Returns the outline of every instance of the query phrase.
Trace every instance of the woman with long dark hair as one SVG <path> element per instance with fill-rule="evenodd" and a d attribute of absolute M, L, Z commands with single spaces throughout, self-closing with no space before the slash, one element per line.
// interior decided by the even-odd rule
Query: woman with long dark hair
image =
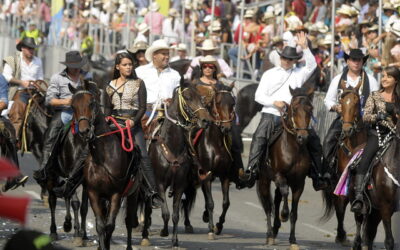
<path fill-rule="evenodd" d="M 367 143 L 364 149 L 360 164 L 356 170 L 355 190 L 356 194 L 355 200 L 352 205 L 351 210 L 358 213 L 362 211 L 363 207 L 363 202 L 364 178 L 373 159 L 376 153 L 379 149 L 384 144 L 385 140 L 394 129 L 397 120 L 396 115 L 398 108 L 400 92 L 400 71 L 397 67 L 391 66 L 384 69 L 381 84 L 382 89 L 371 93 L 367 100 L 364 110 L 363 121 L 369 126 Z"/>
<path fill-rule="evenodd" d="M 109 84 L 106 89 L 112 105 L 112 115 L 116 118 L 118 122 L 124 125 L 127 121 L 131 128 L 132 135 L 141 152 L 141 165 L 145 179 L 148 185 L 149 190 L 148 195 L 152 200 L 152 204 L 153 208 L 157 208 L 161 206 L 162 200 L 156 191 L 156 186 L 154 174 L 148 154 L 146 149 L 146 145 L 143 131 L 141 125 L 141 119 L 146 110 L 146 104 L 147 94 L 144 82 L 136 76 L 134 69 L 133 60 L 129 53 L 125 52 L 116 55 L 113 80 Z"/>

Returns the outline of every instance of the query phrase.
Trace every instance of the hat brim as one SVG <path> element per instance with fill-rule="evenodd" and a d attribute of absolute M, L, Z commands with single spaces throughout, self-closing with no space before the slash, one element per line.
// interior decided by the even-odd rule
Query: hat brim
<path fill-rule="evenodd" d="M 148 48 L 140 47 L 142 48 L 137 48 L 127 49 L 127 51 L 133 54 L 134 54 L 140 51 L 146 51 L 147 49 Z"/>
<path fill-rule="evenodd" d="M 200 68 L 202 64 L 213 64 L 216 68 L 217 74 L 221 72 L 220 66 L 219 65 L 217 61 L 202 61 L 198 62 L 200 63 Z"/>
<path fill-rule="evenodd" d="M 16 45 L 16 49 L 19 51 L 21 51 L 21 50 L 23 46 L 34 49 L 38 48 L 38 46 L 33 44 L 26 44 L 21 41 L 22 42 L 20 42 Z"/>
<path fill-rule="evenodd" d="M 278 52 L 279 56 L 282 57 L 290 59 L 298 60 L 302 58 L 303 57 L 303 53 L 302 52 L 300 53 L 296 56 L 290 55 L 286 55 L 280 52 Z"/>
<path fill-rule="evenodd" d="M 146 50 L 145 55 L 145 57 L 148 62 L 152 62 L 153 61 L 152 59 L 154 52 L 161 50 L 165 50 L 163 49 L 169 50 L 170 48 L 171 47 L 166 47 L 162 46 L 158 47 L 151 47 L 151 46 Z"/>
<path fill-rule="evenodd" d="M 69 68 L 80 68 L 87 64 L 88 62 L 88 61 L 87 57 L 83 57 L 82 60 L 83 61 L 78 62 L 74 63 L 76 62 L 59 62 Z"/>
<path fill-rule="evenodd" d="M 207 51 L 216 50 L 217 48 L 218 47 L 210 48 L 206 48 L 206 49 L 202 47 L 195 47 L 199 50 Z"/>
<path fill-rule="evenodd" d="M 365 55 L 367 56 L 359 57 L 352 57 L 355 59 L 363 59 L 363 64 L 365 64 L 365 63 L 369 57 L 369 55 Z M 347 60 L 351 58 L 350 57 L 347 53 L 344 53 L 344 58 L 347 63 Z"/>

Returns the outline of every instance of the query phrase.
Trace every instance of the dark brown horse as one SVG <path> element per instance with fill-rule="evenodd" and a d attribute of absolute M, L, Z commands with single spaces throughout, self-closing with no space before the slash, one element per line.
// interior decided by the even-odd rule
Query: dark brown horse
<path fill-rule="evenodd" d="M 291 245 L 289 249 L 300 249 L 296 243 L 295 230 L 299 199 L 304 189 L 305 179 L 309 171 L 311 164 L 311 160 L 307 150 L 306 143 L 309 133 L 309 125 L 313 110 L 312 101 L 313 88 L 307 88 L 303 87 L 290 91 L 293 97 L 291 103 L 288 107 L 286 118 L 281 116 L 281 122 L 283 126 L 283 130 L 281 134 L 270 147 L 270 155 L 266 157 L 266 160 L 260 168 L 260 175 L 257 184 L 257 191 L 267 217 L 267 244 L 271 245 L 275 244 L 275 240 L 282 222 L 286 222 L 289 218 L 288 196 L 290 187 L 292 194 L 292 205 L 290 215 L 290 234 L 289 241 Z M 272 181 L 276 186 L 274 201 L 270 190 Z M 280 215 L 279 213 L 280 204 L 283 198 L 284 204 Z M 271 218 L 272 213 L 274 213 L 274 222 L 272 227 Z"/>
<path fill-rule="evenodd" d="M 169 196 L 173 198 L 173 212 L 172 216 L 173 226 L 172 246 L 178 247 L 178 239 L 177 235 L 179 218 L 179 210 L 181 206 L 181 199 L 185 190 L 190 183 L 188 178 L 192 175 L 192 171 L 198 171 L 194 163 L 190 152 L 191 144 L 189 137 L 190 131 L 199 127 L 205 127 L 212 119 L 208 112 L 204 107 L 201 101 L 201 98 L 194 86 L 182 80 L 180 86 L 176 90 L 172 99 L 172 103 L 166 107 L 165 112 L 166 117 L 160 129 L 160 133 L 157 139 L 152 141 L 149 147 L 149 156 L 151 160 L 160 194 L 164 200 L 162 207 L 162 217 L 164 222 L 164 226 L 160 233 L 162 237 L 168 236 L 168 223 L 170 216 L 166 200 L 165 191 L 170 187 Z M 200 171 L 199 176 L 204 177 L 205 173 Z"/>
<path fill-rule="evenodd" d="M 360 84 L 354 88 L 347 88 L 343 83 L 342 85 L 343 93 L 341 94 L 339 102 L 340 102 L 342 109 L 341 118 L 342 124 L 342 131 L 339 140 L 339 145 L 336 152 L 337 160 L 337 168 L 331 171 L 331 186 L 327 189 L 323 191 L 323 195 L 325 206 L 325 212 L 322 219 L 326 221 L 331 217 L 335 210 L 338 223 L 337 234 L 335 242 L 347 246 L 351 243 L 347 240 L 347 235 L 344 226 L 345 211 L 349 201 L 348 196 L 336 196 L 333 192 L 342 174 L 353 155 L 366 141 L 367 135 L 361 116 L 361 101 L 358 92 L 359 92 Z M 356 237 L 355 243 L 361 240 L 362 239 Z"/>
<path fill-rule="evenodd" d="M 211 173 L 211 176 L 201 183 L 202 190 L 205 200 L 205 210 L 203 214 L 203 221 L 209 225 L 208 239 L 212 240 L 215 239 L 215 234 L 219 235 L 223 229 L 223 225 L 227 211 L 230 205 L 229 196 L 229 191 L 230 181 L 235 178 L 238 179 L 237 172 L 233 167 L 233 161 L 231 153 L 231 124 L 235 117 L 234 110 L 235 100 L 231 92 L 233 86 L 229 87 L 222 85 L 214 86 L 211 103 L 209 110 L 214 120 L 197 138 L 197 142 L 194 146 L 198 160 L 204 171 Z M 223 210 L 216 227 L 214 227 L 213 216 L 214 203 L 211 190 L 212 181 L 217 177 L 220 179 L 223 196 L 222 206 Z M 187 232 L 192 232 L 192 227 L 189 218 L 190 207 L 185 207 L 185 227 Z M 194 197 L 185 192 L 186 200 L 184 205 L 190 204 Z M 204 88 L 201 84 L 196 87 L 204 93 Z M 207 93 L 206 93 L 201 95 L 207 99 Z"/>
<path fill-rule="evenodd" d="M 22 128 L 22 137 L 21 141 L 22 153 L 25 149 L 31 152 L 40 164 L 42 157 L 43 139 L 48 125 L 51 120 L 52 112 L 45 104 L 45 93 L 40 90 L 29 90 L 30 100 L 25 113 L 25 118 Z M 53 188 L 58 182 L 59 177 L 67 178 L 74 165 L 80 162 L 77 152 L 82 152 L 83 149 L 74 145 L 75 140 L 80 140 L 69 132 L 60 143 L 59 147 L 55 149 L 54 154 L 52 154 L 57 156 L 51 161 L 51 166 L 48 172 L 48 180 L 45 188 L 49 194 L 49 203 L 51 214 L 50 236 L 54 239 L 58 239 L 55 217 L 55 211 L 57 202 L 57 198 L 53 192 Z M 86 192 L 83 189 L 82 196 L 82 205 L 76 194 L 65 200 L 66 204 L 66 214 L 64 224 L 64 231 L 69 232 L 72 228 L 70 208 L 72 206 L 74 213 L 74 229 L 75 245 L 82 245 L 84 240 L 88 239 L 86 233 L 86 217 L 88 209 L 88 201 Z M 47 85 L 42 81 L 36 81 L 35 86 Z M 79 223 L 79 208 L 81 217 L 81 223 Z"/>
<path fill-rule="evenodd" d="M 99 249 L 110 249 L 110 243 L 113 232 L 115 228 L 115 220 L 120 208 L 125 188 L 134 174 L 138 172 L 138 166 L 140 162 L 140 153 L 137 147 L 131 152 L 124 151 L 121 146 L 121 139 L 115 133 L 107 136 L 100 136 L 111 131 L 100 108 L 100 100 L 99 91 L 96 85 L 85 81 L 82 89 L 75 89 L 70 86 L 71 93 L 74 93 L 71 104 L 74 112 L 73 117 L 74 121 L 77 126 L 77 132 L 81 138 L 86 142 L 83 144 L 88 146 L 88 153 L 83 171 L 84 181 L 84 185 L 87 189 L 92 208 L 96 218 L 96 228 L 99 239 Z M 128 241 L 128 250 L 131 245 L 130 238 L 131 220 L 127 217 Z M 134 212 L 131 207 L 132 202 L 128 202 L 127 213 Z M 136 174 L 133 182 L 140 181 Z M 141 185 L 134 185 L 137 188 Z"/>

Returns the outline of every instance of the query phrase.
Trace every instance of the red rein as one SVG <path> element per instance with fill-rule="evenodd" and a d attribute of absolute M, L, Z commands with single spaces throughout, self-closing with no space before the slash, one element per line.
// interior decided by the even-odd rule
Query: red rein
<path fill-rule="evenodd" d="M 126 121 L 126 127 L 124 128 L 122 128 L 112 116 L 108 116 L 107 118 L 106 116 L 106 121 L 107 121 L 111 120 L 113 123 L 117 128 L 117 130 L 107 132 L 96 137 L 101 137 L 111 135 L 116 133 L 120 133 L 121 135 L 121 146 L 126 152 L 130 152 L 133 150 L 134 146 L 134 141 L 133 143 L 130 127 L 128 121 Z M 125 142 L 125 135 L 124 130 L 127 130 L 128 139 L 130 146 L 129 148 L 126 147 Z M 72 121 L 71 126 L 72 133 L 74 134 L 77 132 L 75 128 L 75 123 L 76 122 Z"/>

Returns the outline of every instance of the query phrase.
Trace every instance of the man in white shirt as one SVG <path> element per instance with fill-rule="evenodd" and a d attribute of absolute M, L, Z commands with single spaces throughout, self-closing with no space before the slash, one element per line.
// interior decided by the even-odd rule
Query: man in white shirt
<path fill-rule="evenodd" d="M 324 102 L 327 109 L 332 112 L 337 112 L 338 114 L 337 118 L 332 123 L 328 131 L 323 144 L 324 157 L 330 167 L 333 167 L 335 162 L 334 152 L 338 141 L 337 139 L 342 131 L 342 124 L 340 119 L 341 107 L 338 101 L 338 93 L 342 80 L 346 85 L 346 87 L 354 87 L 358 85 L 359 81 L 363 81 L 359 91 L 361 99 L 361 106 L 363 108 L 368 97 L 371 92 L 378 90 L 380 86 L 376 79 L 371 75 L 366 73 L 363 69 L 363 67 L 368 57 L 364 55 L 360 49 L 351 49 L 349 54 L 344 53 L 344 58 L 347 64 L 342 73 L 333 78 L 326 95 Z"/>
<path fill-rule="evenodd" d="M 265 72 L 262 77 L 255 95 L 255 101 L 263 105 L 261 120 L 253 136 L 250 151 L 248 166 L 246 172 L 249 177 L 248 183 L 248 187 L 252 187 L 258 174 L 258 169 L 261 162 L 265 160 L 264 156 L 268 155 L 268 141 L 276 130 L 281 126 L 280 110 L 290 103 L 292 98 L 289 87 L 293 89 L 302 87 L 304 83 L 312 74 L 317 66 L 315 59 L 308 47 L 307 39 L 304 32 L 300 32 L 297 36 L 297 43 L 303 50 L 305 62 L 305 66 L 301 68 L 294 67 L 296 61 L 302 58 L 302 53 L 297 53 L 296 48 L 287 46 L 283 50 L 280 54 L 281 58 L 281 66 L 275 67 Z M 314 130 L 311 130 L 307 144 L 314 168 L 316 176 L 313 176 L 313 186 L 317 191 L 327 186 L 322 179 L 322 148 L 319 139 Z"/>
<path fill-rule="evenodd" d="M 34 53 L 37 46 L 33 38 L 25 38 L 20 42 L 18 43 L 16 47 L 18 51 L 15 55 L 6 57 L 3 61 L 4 65 L 3 72 L 4 77 L 9 84 L 9 89 L 8 100 L 13 100 L 13 103 L 9 113 L 9 118 L 15 129 L 17 140 L 19 137 L 20 129 L 23 121 L 25 109 L 30 95 L 25 91 L 29 87 L 33 87 L 30 82 L 37 80 L 43 80 L 43 68 L 41 59 L 35 56 Z"/>
<path fill-rule="evenodd" d="M 153 42 L 153 44 L 146 50 L 145 54 L 146 60 L 150 63 L 139 67 L 135 70 L 138 77 L 144 81 L 147 92 L 147 99 L 148 109 L 146 113 L 148 117 L 152 118 L 152 114 L 154 115 L 155 109 L 159 107 L 165 101 L 172 98 L 175 88 L 179 86 L 181 78 L 178 72 L 169 67 L 169 47 L 165 40 L 161 39 Z"/>

